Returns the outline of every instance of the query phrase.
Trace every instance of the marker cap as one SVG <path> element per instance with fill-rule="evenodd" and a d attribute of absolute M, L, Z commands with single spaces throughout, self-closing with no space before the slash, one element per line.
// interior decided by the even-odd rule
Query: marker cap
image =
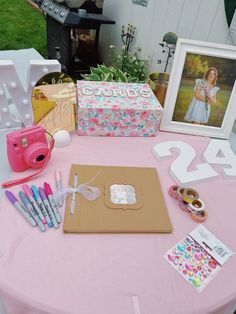
<path fill-rule="evenodd" d="M 35 198 L 38 199 L 40 198 L 40 196 L 37 188 L 34 184 L 33 186 L 32 184 L 31 189 Z"/>
<path fill-rule="evenodd" d="M 13 194 L 13 193 L 7 190 L 6 189 L 5 193 L 8 198 L 12 204 L 16 203 L 18 201 L 14 195 Z"/>
<path fill-rule="evenodd" d="M 22 186 L 24 193 L 25 191 L 26 196 L 30 198 L 32 196 L 33 196 L 32 192 L 28 185 L 26 184 L 24 184 L 23 187 Z"/>
<path fill-rule="evenodd" d="M 44 189 L 47 196 L 50 195 L 52 195 L 53 194 L 50 186 L 47 182 L 44 182 Z"/>

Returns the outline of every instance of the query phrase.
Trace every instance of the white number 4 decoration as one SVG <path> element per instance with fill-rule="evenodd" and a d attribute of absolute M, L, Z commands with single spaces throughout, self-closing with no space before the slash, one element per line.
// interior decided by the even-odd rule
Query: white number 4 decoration
<path fill-rule="evenodd" d="M 219 140 L 213 139 L 209 144 L 206 150 L 203 155 L 204 160 L 210 164 L 217 165 L 224 165 L 228 167 L 223 167 L 223 169 L 225 176 L 232 177 L 236 177 L 236 157 L 234 153 L 230 147 L 230 145 L 229 141 L 223 140 Z"/>
<path fill-rule="evenodd" d="M 218 173 L 208 164 L 221 165 L 225 165 L 229 167 L 223 169 L 226 176 L 236 176 L 236 157 L 231 149 L 228 141 L 215 139 L 211 140 L 203 155 L 203 157 L 206 162 L 197 165 L 195 170 L 188 171 L 188 168 L 193 161 L 196 156 L 196 152 L 192 146 L 184 142 L 180 141 L 170 141 L 161 143 L 154 146 L 153 151 L 154 155 L 158 158 L 168 157 L 172 155 L 172 150 L 178 150 L 179 154 L 173 162 L 170 167 L 170 174 L 183 186 L 194 182 L 203 181 L 214 178 L 218 176 Z"/>

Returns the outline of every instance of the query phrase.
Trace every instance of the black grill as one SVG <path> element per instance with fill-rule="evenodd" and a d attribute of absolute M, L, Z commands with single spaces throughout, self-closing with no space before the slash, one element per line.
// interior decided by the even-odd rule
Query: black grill
<path fill-rule="evenodd" d="M 98 45 L 100 28 L 102 24 L 114 24 L 116 22 L 106 17 L 102 14 L 102 9 L 97 8 L 93 1 L 86 1 L 79 9 L 71 9 L 52 0 L 45 0 L 41 1 L 35 0 L 46 15 L 47 33 L 47 50 L 49 59 L 58 59 L 62 66 L 62 71 L 67 73 L 72 76 L 79 79 L 81 74 L 89 72 L 89 67 L 94 66 L 101 62 L 98 57 Z M 84 31 L 87 37 L 90 30 L 95 30 L 95 36 L 94 40 L 88 43 L 80 40 L 81 36 Z M 81 15 L 82 9 L 88 11 L 82 14 Z"/>

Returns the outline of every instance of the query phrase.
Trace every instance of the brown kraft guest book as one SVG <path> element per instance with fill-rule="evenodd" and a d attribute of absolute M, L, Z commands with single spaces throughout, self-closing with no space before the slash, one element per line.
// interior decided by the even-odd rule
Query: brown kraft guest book
<path fill-rule="evenodd" d="M 155 168 L 106 166 L 82 165 L 72 165 L 71 170 L 69 184 L 72 188 L 74 183 L 74 175 L 78 174 L 78 186 L 90 182 L 89 185 L 100 189 L 101 195 L 96 199 L 92 201 L 87 199 L 78 192 L 75 193 L 75 209 L 73 214 L 71 214 L 70 206 L 72 197 L 72 194 L 68 194 L 66 201 L 66 205 L 64 221 L 64 232 L 67 233 L 169 233 L 173 230 L 163 196 L 162 191 L 157 172 Z"/>

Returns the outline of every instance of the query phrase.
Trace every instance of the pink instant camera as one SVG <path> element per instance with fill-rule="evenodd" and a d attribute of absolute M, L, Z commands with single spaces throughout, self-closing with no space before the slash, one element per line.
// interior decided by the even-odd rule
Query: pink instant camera
<path fill-rule="evenodd" d="M 23 129 L 15 131 L 11 133 L 7 134 L 7 154 L 9 163 L 13 171 L 20 172 L 25 170 L 29 168 L 42 168 L 45 162 L 49 158 L 46 158 L 49 153 L 49 149 L 45 130 L 43 127 L 35 125 L 35 126 L 23 128 Z"/>

